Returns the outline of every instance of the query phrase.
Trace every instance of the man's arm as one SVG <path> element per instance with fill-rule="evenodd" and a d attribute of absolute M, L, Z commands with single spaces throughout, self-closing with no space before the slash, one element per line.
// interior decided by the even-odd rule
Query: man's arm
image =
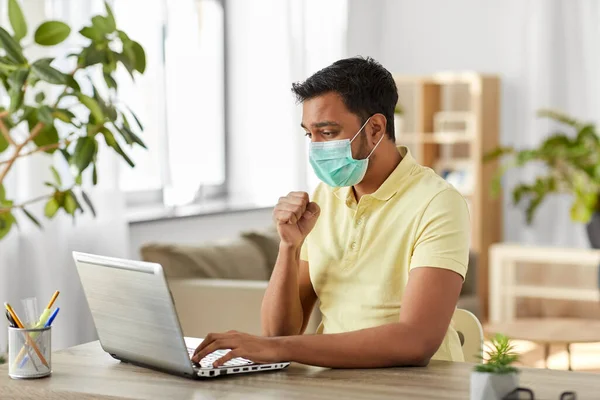
<path fill-rule="evenodd" d="M 261 310 L 262 327 L 264 336 L 281 336 L 298 335 L 304 333 L 317 298 L 310 280 L 308 269 L 308 263 L 299 259 L 300 250 L 291 248 L 282 243 L 279 252 L 278 259 L 264 297 Z"/>
<path fill-rule="evenodd" d="M 215 363 L 216 367 L 235 357 L 244 357 L 257 362 L 269 362 L 292 361 L 312 365 L 335 368 L 366 368 L 400 366 L 422 366 L 426 365 L 442 343 L 457 303 L 463 280 L 459 274 L 446 269 L 421 267 L 411 270 L 404 297 L 399 322 L 352 332 L 337 334 L 296 336 L 269 338 L 258 337 L 236 332 L 209 335 L 197 350 L 193 360 L 199 360 L 217 349 L 233 349 L 227 355 Z"/>
<path fill-rule="evenodd" d="M 292 192 L 286 196 L 279 199 L 273 213 L 281 241 L 277 261 L 264 297 L 261 309 L 261 319 L 263 335 L 268 336 L 285 336 L 302 334 L 305 330 L 317 298 L 311 283 L 308 270 L 308 262 L 300 260 L 300 251 L 306 237 L 316 224 L 320 211 L 317 204 L 309 201 L 309 194 L 302 192 Z"/>
<path fill-rule="evenodd" d="M 436 268 L 417 268 L 411 271 L 402 306 L 399 322 L 342 334 L 303 336 L 280 338 L 283 359 L 287 359 L 306 364 L 337 368 L 359 368 L 405 366 L 425 366 L 438 349 L 444 338 L 451 320 L 460 292 L 463 280 L 461 276 L 453 271 Z"/>

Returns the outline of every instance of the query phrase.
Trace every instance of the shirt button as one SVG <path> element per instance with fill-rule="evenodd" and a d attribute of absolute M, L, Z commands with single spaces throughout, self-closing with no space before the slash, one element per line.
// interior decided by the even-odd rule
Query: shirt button
<path fill-rule="evenodd" d="M 361 226 L 364 220 L 364 218 L 360 218 L 357 222 L 357 226 Z"/>
<path fill-rule="evenodd" d="M 353 242 L 351 245 L 351 249 L 354 250 L 355 250 L 357 246 L 356 242 Z"/>

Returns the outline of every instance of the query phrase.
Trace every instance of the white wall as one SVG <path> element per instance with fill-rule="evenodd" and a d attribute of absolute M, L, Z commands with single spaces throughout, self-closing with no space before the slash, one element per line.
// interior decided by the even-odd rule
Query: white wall
<path fill-rule="evenodd" d="M 571 2 L 528 0 L 350 0 L 348 55 L 371 55 L 393 73 L 424 74 L 445 70 L 472 70 L 500 75 L 502 81 L 501 142 L 519 147 L 537 145 L 549 128 L 535 121 L 535 110 L 544 107 L 557 107 L 581 117 L 596 120 L 598 111 L 589 100 L 598 76 L 582 77 L 597 65 L 581 57 L 599 52 L 593 47 L 598 24 L 598 6 L 591 1 L 581 0 Z M 525 226 L 522 210 L 511 206 L 508 191 L 505 196 L 504 224 L 505 240 L 579 247 L 588 247 L 583 227 L 572 223 L 569 218 L 569 198 L 553 198 L 543 204 L 532 228 Z M 513 174 L 505 181 L 511 186 L 522 177 Z"/>

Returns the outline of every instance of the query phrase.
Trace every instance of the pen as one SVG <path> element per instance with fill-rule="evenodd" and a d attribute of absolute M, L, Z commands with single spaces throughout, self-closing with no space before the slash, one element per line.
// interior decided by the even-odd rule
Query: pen
<path fill-rule="evenodd" d="M 33 348 L 36 353 L 38 357 L 47 368 L 50 368 L 45 358 L 41 353 L 39 349 L 36 344 L 35 344 L 27 333 L 23 332 L 25 336 L 26 342 Z M 22 323 L 8 302 L 4 302 L 5 307 L 12 317 L 18 328 L 25 329 Z"/>
<path fill-rule="evenodd" d="M 61 308 L 56 308 L 50 317 L 49 317 L 44 326 L 44 328 L 49 328 L 56 317 L 60 309 Z M 23 368 L 28 359 L 28 356 L 25 356 L 21 362 L 19 366 L 19 368 Z M 20 355 L 16 358 L 19 359 L 21 355 L 22 354 L 18 354 Z"/>
<path fill-rule="evenodd" d="M 57 289 L 53 295 L 50 300 L 46 308 L 47 309 L 51 309 L 58 296 L 60 292 Z"/>
<path fill-rule="evenodd" d="M 56 317 L 60 309 L 61 308 L 57 307 L 52 314 L 46 323 L 44 327 L 45 328 L 50 327 L 52 323 Z"/>
<path fill-rule="evenodd" d="M 7 318 L 9 322 L 10 327 L 16 328 L 17 326 L 15 322 L 12 317 L 8 311 L 7 309 L 5 312 Z"/>

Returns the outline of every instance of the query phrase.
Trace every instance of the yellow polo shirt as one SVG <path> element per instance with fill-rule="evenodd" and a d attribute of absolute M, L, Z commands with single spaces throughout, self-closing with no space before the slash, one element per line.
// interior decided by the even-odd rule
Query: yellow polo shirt
<path fill-rule="evenodd" d="M 357 204 L 351 187 L 332 188 L 322 183 L 317 188 L 311 199 L 321 207 L 321 214 L 313 230 L 306 239 L 301 252 L 301 259 L 308 261 L 311 281 L 320 302 L 322 321 L 317 333 L 342 333 L 397 322 L 401 311 L 402 299 L 411 268 L 434 267 L 452 270 L 465 277 L 467 270 L 470 239 L 470 221 L 468 207 L 463 197 L 452 186 L 430 169 L 419 165 L 404 146 L 398 148 L 404 159 L 375 193 L 363 196 Z M 451 325 L 443 342 L 432 359 L 463 361 L 461 346 L 456 332 Z"/>

